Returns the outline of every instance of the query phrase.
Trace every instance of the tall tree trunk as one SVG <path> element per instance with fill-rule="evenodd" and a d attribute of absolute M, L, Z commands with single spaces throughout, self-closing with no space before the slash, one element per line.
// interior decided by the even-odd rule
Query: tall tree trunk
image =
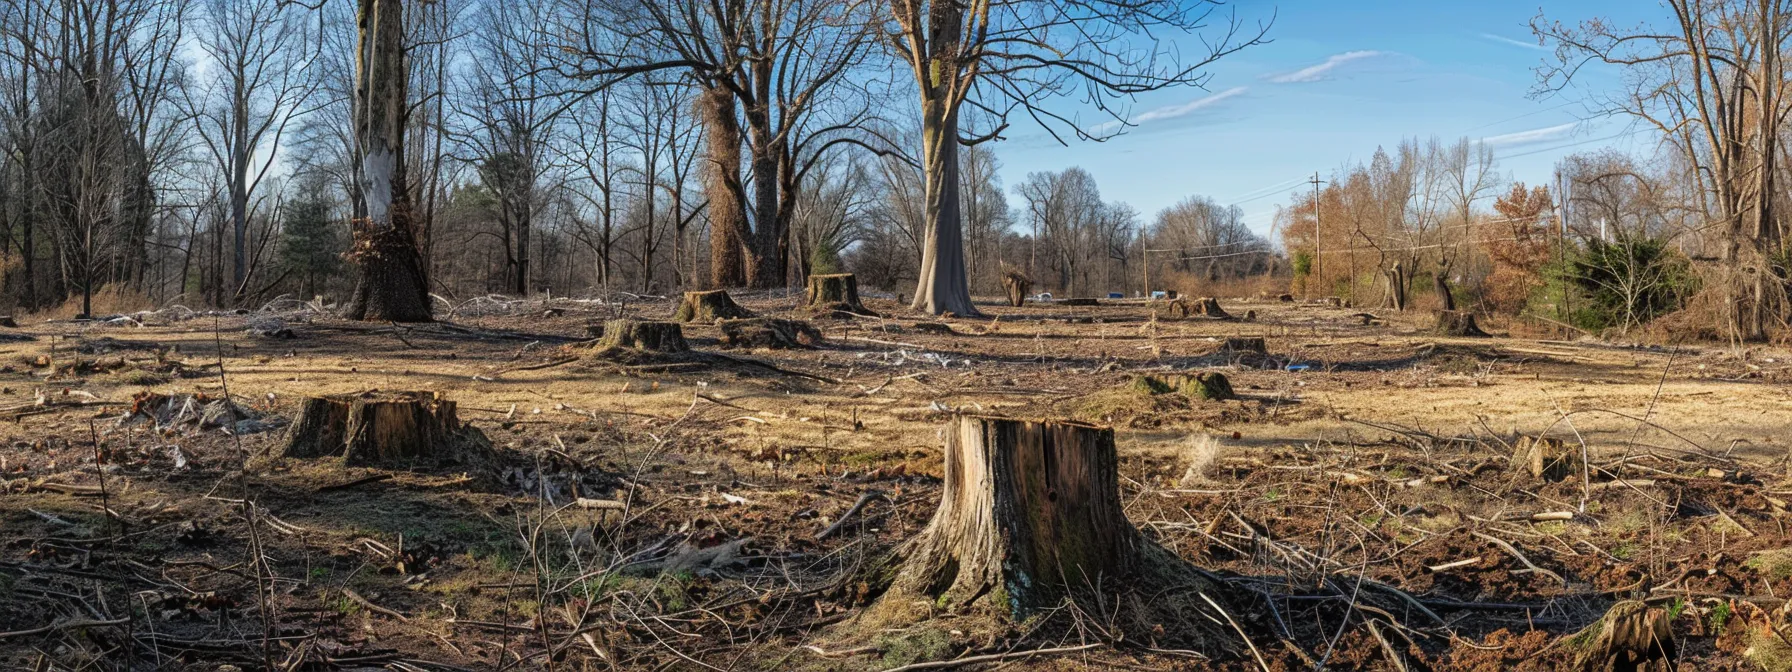
<path fill-rule="evenodd" d="M 922 260 L 912 308 L 936 315 L 950 313 L 963 317 L 980 315 L 970 299 L 963 245 L 960 199 L 957 105 L 937 96 L 923 102 L 923 140 L 926 204 Z"/>
<path fill-rule="evenodd" d="M 718 84 L 705 90 L 698 101 L 700 119 L 707 130 L 707 164 L 704 174 L 711 223 L 710 242 L 710 287 L 715 288 L 739 287 L 747 284 L 742 234 L 747 228 L 740 171 L 741 157 L 741 135 L 733 93 Z"/>
<path fill-rule="evenodd" d="M 358 21 L 357 82 L 355 113 L 359 141 L 361 184 L 368 218 L 355 226 L 352 256 L 360 268 L 357 286 L 346 315 L 349 319 L 416 322 L 432 320 L 426 277 L 414 235 L 403 153 L 407 98 L 407 63 L 404 52 L 403 0 L 360 0 Z"/>

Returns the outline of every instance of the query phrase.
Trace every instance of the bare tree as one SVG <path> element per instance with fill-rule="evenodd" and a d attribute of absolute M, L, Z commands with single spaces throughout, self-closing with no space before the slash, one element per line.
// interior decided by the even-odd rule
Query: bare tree
<path fill-rule="evenodd" d="M 405 54 L 404 0 L 359 0 L 355 111 L 360 192 L 367 218 L 356 223 L 352 253 L 359 269 L 358 284 L 345 316 L 359 320 L 431 321 L 432 310 L 425 271 L 413 228 L 413 215 L 405 162 L 405 128 L 409 121 L 408 70 Z"/>
<path fill-rule="evenodd" d="M 1706 218 L 1728 233 L 1722 258 L 1745 262 L 1750 280 L 1731 288 L 1736 309 L 1730 317 L 1734 331 L 1745 340 L 1763 338 L 1770 323 L 1785 320 L 1785 306 L 1770 297 L 1771 274 L 1761 259 L 1778 249 L 1784 232 L 1774 209 L 1779 197 L 1780 143 L 1792 100 L 1782 56 L 1792 32 L 1792 7 L 1780 0 L 1665 0 L 1674 22 L 1665 28 L 1642 26 L 1625 30 L 1612 21 L 1591 18 L 1575 26 L 1547 20 L 1540 14 L 1530 25 L 1540 39 L 1555 45 L 1555 60 L 1538 69 L 1538 96 L 1563 92 L 1594 64 L 1619 69 L 1624 88 L 1587 99 L 1592 113 L 1627 116 L 1659 131 L 1688 168 L 1688 177 L 1699 185 Z"/>
<path fill-rule="evenodd" d="M 1158 39 L 1159 32 L 1200 32 L 1223 4 L 1220 0 L 1082 0 L 883 0 L 894 27 L 890 32 L 893 49 L 908 66 L 920 92 L 923 160 L 927 186 L 927 226 L 922 265 L 913 307 L 931 314 L 978 315 L 970 299 L 964 255 L 958 147 L 996 139 L 1007 129 L 1010 115 L 1020 111 L 1060 139 L 1066 132 L 1085 139 L 1101 139 L 1102 134 L 1046 107 L 1050 100 L 1071 93 L 1085 93 L 1096 109 L 1123 123 L 1126 115 L 1111 104 L 1140 93 L 1181 85 L 1199 85 L 1206 80 L 1203 69 L 1220 58 L 1262 41 L 1267 27 L 1244 33 L 1235 18 L 1215 38 L 1203 41 L 1204 51 L 1189 61 L 1181 60 L 1169 42 Z M 959 118 L 966 104 L 988 116 L 988 130 L 962 138 Z"/>

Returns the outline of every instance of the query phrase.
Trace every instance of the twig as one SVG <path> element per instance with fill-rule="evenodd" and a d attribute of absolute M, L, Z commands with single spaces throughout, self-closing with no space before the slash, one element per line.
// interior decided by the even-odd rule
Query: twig
<path fill-rule="evenodd" d="M 314 492 L 326 492 L 344 490 L 367 484 L 383 481 L 392 478 L 392 474 L 388 473 L 381 473 L 368 476 L 337 484 L 321 486 L 315 489 Z"/>
<path fill-rule="evenodd" d="M 103 626 L 120 625 L 128 623 L 131 619 L 126 618 L 111 620 L 76 620 L 66 621 L 28 630 L 5 632 L 0 632 L 0 639 L 28 636 L 48 632 L 76 628 Z"/>
<path fill-rule="evenodd" d="M 1552 571 L 1538 566 L 1533 563 L 1513 545 L 1499 538 L 1477 531 L 1471 531 L 1472 535 L 1495 544 L 1533 571 L 1551 576 L 1565 585 L 1568 583 L 1564 577 Z"/>
<path fill-rule="evenodd" d="M 1202 599 L 1216 610 L 1245 642 L 1250 649 L 1263 672 L 1272 672 L 1261 653 L 1249 637 L 1233 618 L 1216 602 L 1204 592 L 1198 592 Z"/>
<path fill-rule="evenodd" d="M 871 501 L 878 500 L 889 501 L 887 495 L 879 490 L 870 490 L 860 495 L 856 502 L 833 523 L 815 535 L 816 540 L 824 540 L 836 534 Z"/>
<path fill-rule="evenodd" d="M 399 621 L 408 623 L 409 619 L 401 613 L 375 604 L 348 587 L 342 587 L 342 592 L 348 599 L 373 612 L 387 616 Z"/>

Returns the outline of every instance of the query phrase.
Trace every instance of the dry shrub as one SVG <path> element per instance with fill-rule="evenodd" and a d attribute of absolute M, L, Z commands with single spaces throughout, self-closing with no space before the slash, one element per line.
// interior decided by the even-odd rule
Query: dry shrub
<path fill-rule="evenodd" d="M 1242 278 L 1224 278 L 1213 282 L 1199 273 L 1171 272 L 1160 282 L 1153 281 L 1158 287 L 1172 289 L 1182 296 L 1203 296 L 1233 298 L 1240 297 L 1275 296 L 1289 291 L 1289 278 L 1270 275 L 1255 275 Z"/>
<path fill-rule="evenodd" d="M 1218 439 L 1211 435 L 1203 433 L 1192 436 L 1179 447 L 1179 459 L 1188 465 L 1180 480 L 1179 486 L 1187 487 L 1207 481 L 1206 471 L 1218 455 L 1221 445 Z"/>
<path fill-rule="evenodd" d="M 92 315 L 99 316 L 124 314 L 155 309 L 155 304 L 149 297 L 127 285 L 116 283 L 112 283 L 95 290 L 92 296 Z M 65 320 L 74 318 L 82 312 L 82 296 L 76 292 L 60 304 L 34 313 L 36 317 L 49 320 Z"/>
<path fill-rule="evenodd" d="M 1694 270 L 1700 281 L 1700 289 L 1689 298 L 1679 310 L 1652 321 L 1648 326 L 1648 334 L 1655 339 L 1668 342 L 1709 341 L 1726 341 L 1734 344 L 1756 339 L 1747 325 L 1759 319 L 1768 339 L 1783 342 L 1791 337 L 1788 320 L 1792 318 L 1792 299 L 1783 280 L 1765 270 L 1765 259 L 1755 256 L 1730 263 L 1699 264 Z M 1757 297 L 1757 283 L 1762 287 L 1761 297 Z"/>

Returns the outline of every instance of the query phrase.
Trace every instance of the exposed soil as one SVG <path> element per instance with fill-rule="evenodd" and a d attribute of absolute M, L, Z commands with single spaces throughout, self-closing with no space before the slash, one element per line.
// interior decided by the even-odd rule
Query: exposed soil
<path fill-rule="evenodd" d="M 1792 353 L 1780 348 L 1658 347 L 1504 338 L 1436 338 L 1430 315 L 1389 315 L 1369 326 L 1350 309 L 1296 303 L 1223 301 L 1225 309 L 1254 321 L 1156 320 L 1138 303 L 1075 307 L 979 305 L 990 316 L 925 331 L 894 301 L 865 299 L 875 316 L 813 322 L 825 337 L 811 349 L 723 350 L 719 327 L 684 324 L 694 356 L 665 361 L 592 358 L 586 325 L 620 317 L 667 320 L 674 301 L 471 301 L 432 325 L 361 324 L 307 312 L 207 315 L 172 310 L 142 323 L 28 323 L 0 348 L 0 638 L 0 669 L 569 669 L 886 669 L 917 662 L 1050 648 L 1078 650 L 1000 661 L 1004 669 L 1260 669 L 1253 646 L 1271 670 L 1313 669 L 1442 670 L 1562 669 L 1575 655 L 1567 640 L 1621 599 L 1641 599 L 1672 614 L 1682 670 L 1741 668 L 1792 592 L 1792 542 L 1785 529 L 1792 433 Z M 1095 613 L 1061 614 L 1003 636 L 970 638 L 949 613 L 907 631 L 842 635 L 840 625 L 876 596 L 860 570 L 928 522 L 940 495 L 940 427 L 958 411 L 1094 421 L 1117 428 L 1126 515 L 1149 536 L 1230 586 L 1234 618 L 1251 642 L 1201 648 L 1242 652 L 1211 660 L 1139 633 L 1116 644 Z M 370 390 L 440 392 L 493 443 L 501 461 L 478 475 L 448 468 L 383 471 L 277 457 L 284 427 L 305 396 Z M 1540 481 L 1510 463 L 1516 439 L 1543 434 L 1585 449 L 1589 469 L 1562 482 Z M 1223 371 L 1240 398 L 1209 402 L 1136 384 L 1135 377 Z M 736 295 L 756 315 L 804 319 L 801 296 Z M 872 489 L 886 493 L 824 539 L 815 538 Z M 1226 337 L 1264 337 L 1268 354 L 1222 350 Z"/>

